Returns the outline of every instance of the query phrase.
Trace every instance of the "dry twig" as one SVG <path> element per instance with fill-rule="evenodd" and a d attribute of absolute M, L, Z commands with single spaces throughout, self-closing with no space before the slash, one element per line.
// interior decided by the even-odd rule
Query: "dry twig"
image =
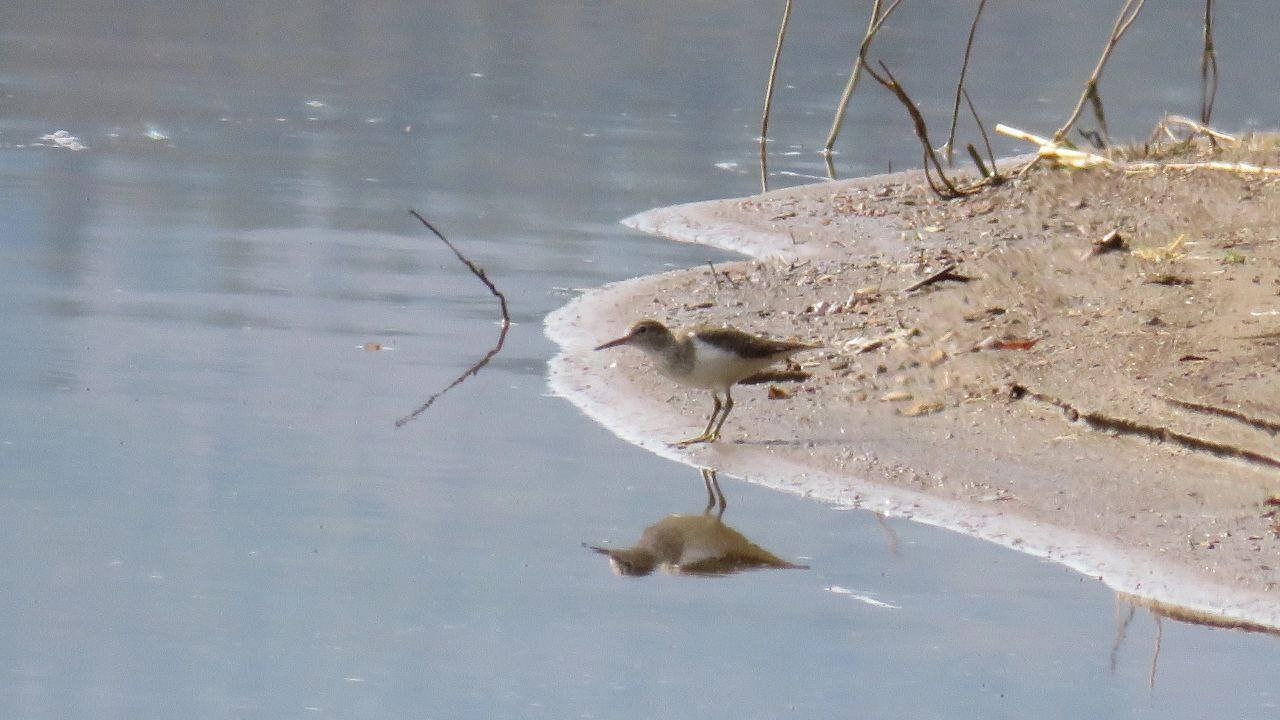
<path fill-rule="evenodd" d="M 772 60 L 767 84 L 760 133 L 760 163 L 762 192 L 767 192 L 767 153 L 768 131 L 774 88 L 781 53 L 792 9 L 792 0 L 786 0 Z"/>
<path fill-rule="evenodd" d="M 864 53 L 861 47 L 868 46 L 882 23 L 880 11 L 882 0 L 873 0 L 871 15 L 858 53 L 855 57 L 853 67 L 838 104 L 837 110 L 821 154 L 829 158 L 838 135 L 843 124 L 851 97 L 857 86 L 864 61 Z"/>
<path fill-rule="evenodd" d="M 1100 115 L 1101 106 L 1097 90 L 1104 67 L 1110 55 L 1136 19 L 1146 0 L 1125 0 L 1106 45 L 1074 109 L 1066 122 L 1055 133 L 1053 139 L 1055 143 L 1061 143 L 1078 120 L 1086 102 L 1094 101 L 1095 111 Z"/>
<path fill-rule="evenodd" d="M 964 94 L 964 84 L 976 31 L 987 0 L 979 0 L 973 20 L 970 27 L 956 89 L 950 126 L 947 140 L 943 147 L 947 162 L 951 164 L 954 154 L 954 140 L 957 126 L 961 100 Z M 978 160 L 977 164 L 981 167 L 982 163 Z"/>
<path fill-rule="evenodd" d="M 953 199 L 974 192 L 978 186 L 959 188 L 949 179 L 930 141 L 925 120 L 919 109 L 885 64 L 880 61 L 879 66 L 884 73 L 883 77 L 869 66 L 866 67 L 868 74 L 879 83 L 894 93 L 911 117 L 914 131 L 923 148 L 923 167 L 926 180 L 934 193 L 943 199 Z M 937 183 L 931 174 L 930 166 L 938 176 Z"/>
<path fill-rule="evenodd" d="M 991 164 L 989 173 L 983 168 L 979 157 L 969 144 L 970 153 L 983 175 L 993 183 L 998 184 L 1004 180 L 999 172 L 994 153 L 989 136 L 967 92 L 963 91 L 964 98 L 982 138 Z"/>
<path fill-rule="evenodd" d="M 893 75 L 885 63 L 878 62 L 883 75 L 872 68 L 866 58 L 871 40 L 883 24 L 903 1 L 895 0 L 885 10 L 864 39 L 859 50 L 862 66 L 871 77 L 894 94 L 907 111 L 912 121 L 914 130 L 923 148 L 923 163 L 924 173 L 931 190 L 941 198 L 952 199 L 973 193 L 990 182 L 985 178 L 960 188 L 949 179 L 928 136 L 927 125 L 920 111 L 902 86 Z M 935 180 L 933 173 L 939 177 Z"/>
<path fill-rule="evenodd" d="M 1163 117 L 1154 129 L 1147 144 L 1155 143 L 1162 134 L 1166 139 L 1176 142 L 1184 141 L 1173 132 L 1173 126 L 1182 126 L 1191 131 L 1191 135 L 1204 135 L 1214 142 L 1221 141 L 1231 145 L 1236 145 L 1240 143 L 1239 139 L 1231 135 L 1214 129 L 1202 123 L 1194 121 L 1183 116 L 1170 114 Z"/>
<path fill-rule="evenodd" d="M 448 385 L 432 395 L 414 411 L 395 421 L 395 427 L 401 427 L 424 412 L 446 393 L 469 378 L 477 374 L 503 347 L 510 323 L 506 299 L 503 294 L 487 276 L 484 270 L 476 265 L 466 257 L 437 229 L 415 210 L 410 210 L 410 214 L 418 220 L 444 243 L 455 255 L 489 290 L 499 301 L 501 317 L 501 329 L 495 345 L 481 358 Z"/>
<path fill-rule="evenodd" d="M 1203 45 L 1201 63 L 1201 105 L 1200 120 L 1201 124 L 1206 125 L 1210 122 L 1218 83 L 1218 70 L 1216 54 L 1214 47 L 1212 26 L 1213 22 L 1214 0 L 1205 0 L 1205 10 L 1203 26 Z"/>
<path fill-rule="evenodd" d="M 970 282 L 972 278 L 955 272 L 957 265 L 951 264 L 921 280 L 916 282 L 902 290 L 903 294 L 908 293 L 939 282 L 950 281 L 965 283 Z"/>
<path fill-rule="evenodd" d="M 992 177 L 992 173 L 987 167 L 985 162 L 972 143 L 966 144 L 966 150 L 970 157 L 979 171 L 982 177 L 987 178 Z"/>

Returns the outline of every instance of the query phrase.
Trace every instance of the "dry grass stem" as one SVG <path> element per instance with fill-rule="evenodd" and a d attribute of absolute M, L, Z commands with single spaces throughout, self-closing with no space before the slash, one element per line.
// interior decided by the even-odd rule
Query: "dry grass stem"
<path fill-rule="evenodd" d="M 1207 125 L 1210 121 L 1215 100 L 1218 81 L 1218 70 L 1216 53 L 1213 40 L 1213 24 L 1214 0 L 1205 0 L 1205 11 L 1203 25 L 1203 45 L 1201 61 L 1201 103 L 1200 120 L 1201 124 Z"/>
<path fill-rule="evenodd" d="M 1125 161 L 1065 146 L 1056 141 L 1002 124 L 997 124 L 996 131 L 1001 134 L 1038 145 L 1037 157 L 1051 160 L 1060 166 L 1076 169 L 1103 167 L 1119 170 L 1128 173 L 1151 173 L 1169 170 L 1186 171 L 1203 170 L 1232 173 L 1241 175 L 1280 176 L 1280 167 L 1264 166 L 1246 162 L 1209 161 L 1179 162 Z M 1213 137 L 1234 139 L 1231 135 L 1212 130 Z"/>
<path fill-rule="evenodd" d="M 1148 143 L 1155 143 L 1162 134 L 1166 139 L 1177 142 L 1182 141 L 1172 129 L 1176 126 L 1181 126 L 1191 131 L 1192 135 L 1200 134 L 1210 138 L 1214 141 L 1221 141 L 1230 145 L 1238 145 L 1241 141 L 1232 135 L 1216 130 L 1204 124 L 1182 116 L 1170 114 L 1164 117 L 1156 126 Z"/>

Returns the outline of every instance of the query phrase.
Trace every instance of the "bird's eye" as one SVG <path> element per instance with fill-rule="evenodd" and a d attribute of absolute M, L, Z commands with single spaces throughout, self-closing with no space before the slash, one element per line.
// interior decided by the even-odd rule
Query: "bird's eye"
<path fill-rule="evenodd" d="M 639 334 L 647 332 L 648 328 L 647 326 L 640 326 L 640 327 L 636 329 L 636 333 Z"/>

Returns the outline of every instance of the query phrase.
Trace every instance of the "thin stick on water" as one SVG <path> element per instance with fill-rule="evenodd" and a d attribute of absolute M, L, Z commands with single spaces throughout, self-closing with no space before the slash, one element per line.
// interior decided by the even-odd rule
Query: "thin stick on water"
<path fill-rule="evenodd" d="M 1146 0 L 1125 0 L 1102 53 L 1074 109 L 1066 122 L 1055 132 L 1053 139 L 1055 143 L 1061 143 L 1078 120 L 1086 103 L 1093 101 L 1095 110 L 1100 106 L 1097 89 L 1105 65 L 1118 43 L 1136 19 Z"/>
<path fill-rule="evenodd" d="M 835 176 L 830 159 L 834 145 L 843 124 L 852 95 L 856 88 L 860 78 L 864 60 L 863 53 L 859 52 L 855 57 L 849 78 L 842 92 L 833 121 L 823 148 L 822 153 L 827 159 L 829 174 Z M 864 34 L 863 44 L 868 43 L 870 39 L 878 28 L 882 0 L 874 0 L 866 32 Z"/>
<path fill-rule="evenodd" d="M 501 320 L 503 328 L 509 327 L 510 323 L 506 298 L 487 276 L 483 268 L 479 267 L 461 253 L 456 246 L 452 243 L 436 228 L 415 210 L 410 209 L 409 213 L 441 240 L 455 255 L 489 290 L 498 300 L 500 304 Z"/>
<path fill-rule="evenodd" d="M 774 89 L 779 62 L 792 9 L 792 0 L 786 0 L 769 73 L 766 89 L 759 142 L 761 147 L 760 162 L 762 192 L 768 192 L 766 162 L 769 123 Z"/>
<path fill-rule="evenodd" d="M 505 296 L 488 277 L 483 268 L 478 267 L 470 260 L 436 228 L 415 210 L 410 210 L 410 214 L 441 240 L 470 271 L 479 279 L 498 300 L 501 314 L 501 327 L 496 343 L 487 353 L 449 384 L 429 397 L 425 402 L 412 412 L 395 421 L 395 426 L 399 428 L 417 417 L 428 409 L 443 395 L 469 378 L 477 374 L 503 347 L 511 323 Z"/>
<path fill-rule="evenodd" d="M 956 89 L 950 127 L 947 140 L 943 147 L 948 164 L 952 162 L 954 155 L 954 142 L 961 102 L 964 91 L 964 84 L 973 44 L 979 22 L 987 0 L 979 0 L 976 12 L 970 27 Z"/>

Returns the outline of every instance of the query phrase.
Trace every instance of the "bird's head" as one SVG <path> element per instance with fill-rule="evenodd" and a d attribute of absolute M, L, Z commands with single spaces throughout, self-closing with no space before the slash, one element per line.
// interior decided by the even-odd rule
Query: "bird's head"
<path fill-rule="evenodd" d="M 651 319 L 644 319 L 633 324 L 625 335 L 597 346 L 594 350 L 601 350 L 626 345 L 630 345 L 643 350 L 656 350 L 669 346 L 673 341 L 673 336 L 670 330 L 661 322 Z"/>
<path fill-rule="evenodd" d="M 594 546 L 587 546 L 593 551 L 608 556 L 614 573 L 620 576 L 644 576 L 652 573 L 657 563 L 656 558 L 652 552 L 643 548 L 605 548 Z"/>

